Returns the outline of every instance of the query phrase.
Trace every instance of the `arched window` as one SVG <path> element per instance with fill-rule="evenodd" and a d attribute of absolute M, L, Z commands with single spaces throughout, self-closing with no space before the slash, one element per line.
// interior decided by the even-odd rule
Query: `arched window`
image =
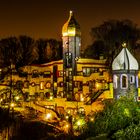
<path fill-rule="evenodd" d="M 115 75 L 113 77 L 113 83 L 114 89 L 117 89 L 118 85 L 118 77 L 119 76 Z"/>
<path fill-rule="evenodd" d="M 121 83 L 120 81 L 121 85 L 122 90 L 123 89 L 127 89 L 128 87 L 128 79 L 127 75 L 123 74 L 122 76 L 121 74 Z"/>

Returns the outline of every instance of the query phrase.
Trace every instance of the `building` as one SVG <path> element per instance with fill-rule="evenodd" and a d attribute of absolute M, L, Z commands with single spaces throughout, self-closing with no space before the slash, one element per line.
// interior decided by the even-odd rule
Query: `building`
<path fill-rule="evenodd" d="M 119 99 L 122 96 L 128 96 L 126 97 L 134 96 L 134 99 L 137 100 L 138 100 L 138 75 L 139 65 L 137 61 L 134 57 L 129 51 L 126 47 L 126 43 L 124 43 L 123 46 L 123 48 L 116 58 L 114 60 L 112 66 L 113 73 L 114 93 L 114 97 L 115 99 Z"/>
<path fill-rule="evenodd" d="M 43 105 L 49 108 L 53 108 L 58 110 L 62 112 L 69 112 L 73 114 L 78 111 L 88 114 L 92 111 L 95 111 L 102 108 L 101 101 L 105 99 L 113 99 L 113 97 L 118 98 L 118 92 L 120 92 L 120 86 L 118 86 L 121 82 L 121 87 L 123 91 L 127 92 L 126 87 L 129 87 L 128 82 L 129 81 L 131 85 L 135 85 L 136 92 L 135 93 L 137 97 L 138 85 L 138 65 L 136 61 L 127 49 L 128 48 L 123 48 L 122 52 L 116 58 L 113 63 L 113 82 L 112 84 L 112 79 L 106 64 L 106 60 L 102 58 L 98 60 L 81 58 L 80 56 L 81 42 L 81 34 L 80 27 L 76 20 L 72 11 L 70 11 L 69 19 L 64 25 L 62 29 L 63 51 L 63 60 L 55 61 L 46 64 L 36 65 L 32 65 L 21 67 L 23 73 L 17 74 L 13 65 L 12 70 L 12 76 L 5 77 L 1 83 L 0 88 L 1 96 L 6 94 L 6 99 L 7 95 L 7 92 L 11 87 L 9 83 L 12 81 L 13 88 L 12 89 L 13 100 L 17 95 L 22 94 L 25 101 L 30 101 L 34 100 L 39 102 Z M 118 59 L 121 56 L 126 57 L 123 61 L 123 69 L 117 66 L 118 64 Z M 132 60 L 134 60 L 136 66 L 134 67 Z M 117 77 L 123 80 L 116 81 Z M 113 85 L 114 83 L 114 96 L 113 93 Z M 129 74 L 126 73 L 130 70 Z M 131 69 L 133 66 L 134 69 Z"/>

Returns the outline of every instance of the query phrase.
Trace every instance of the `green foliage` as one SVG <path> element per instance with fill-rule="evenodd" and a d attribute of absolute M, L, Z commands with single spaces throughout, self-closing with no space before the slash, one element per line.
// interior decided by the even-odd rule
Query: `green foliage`
<path fill-rule="evenodd" d="M 125 129 L 118 130 L 112 137 L 112 138 L 122 140 L 139 140 L 140 136 L 140 122 L 139 124 L 135 124 L 133 123 Z"/>
<path fill-rule="evenodd" d="M 105 101 L 103 102 L 104 106 L 104 110 L 96 113 L 95 115 L 94 113 L 94 122 L 88 122 L 88 129 L 87 133 L 91 135 L 92 136 L 96 136 L 105 133 L 107 133 L 109 137 L 112 137 L 115 132 L 115 136 L 120 135 L 127 135 L 125 134 L 129 129 L 131 131 L 132 124 L 136 125 L 139 124 L 140 116 L 139 107 L 139 103 L 134 101 L 133 99 L 129 99 L 125 97 L 122 98 L 116 101 L 115 100 L 111 101 Z M 126 130 L 126 132 L 122 132 L 122 130 Z M 136 130 L 139 129 L 138 127 Z"/>

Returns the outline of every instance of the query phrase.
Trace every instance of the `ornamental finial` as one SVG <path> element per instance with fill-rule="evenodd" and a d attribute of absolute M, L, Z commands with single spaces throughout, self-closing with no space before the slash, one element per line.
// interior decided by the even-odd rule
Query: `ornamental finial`
<path fill-rule="evenodd" d="M 127 47 L 127 43 L 125 42 L 123 42 L 122 45 L 125 49 Z"/>

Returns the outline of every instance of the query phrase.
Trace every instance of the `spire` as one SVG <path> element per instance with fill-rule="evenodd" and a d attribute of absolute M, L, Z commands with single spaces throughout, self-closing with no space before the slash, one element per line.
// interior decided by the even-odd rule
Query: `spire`
<path fill-rule="evenodd" d="M 74 13 L 71 9 L 69 12 L 69 17 L 67 21 L 63 26 L 62 31 L 62 36 L 75 36 L 76 35 L 81 36 L 80 26 L 74 17 Z"/>
<path fill-rule="evenodd" d="M 72 10 L 70 10 L 69 14 L 70 12 L 70 16 L 74 16 L 72 15 L 74 14 Z"/>
<path fill-rule="evenodd" d="M 127 47 L 127 43 L 125 42 L 123 42 L 122 45 L 122 47 L 126 48 Z"/>

